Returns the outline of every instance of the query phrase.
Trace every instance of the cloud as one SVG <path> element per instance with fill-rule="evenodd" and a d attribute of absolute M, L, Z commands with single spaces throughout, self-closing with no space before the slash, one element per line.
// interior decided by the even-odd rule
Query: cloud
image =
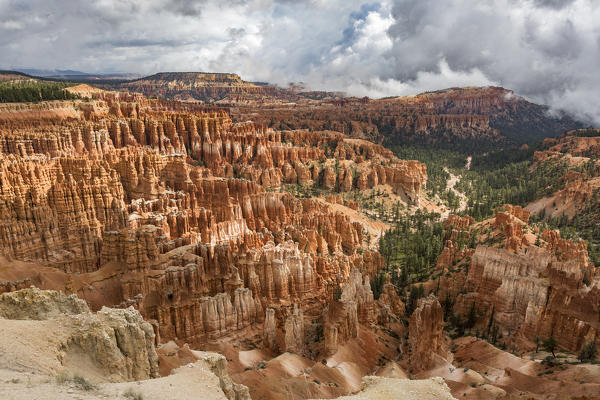
<path fill-rule="evenodd" d="M 383 97 L 392 95 L 399 96 L 410 95 L 426 91 L 435 91 L 441 88 L 456 87 L 479 86 L 489 86 L 494 84 L 482 72 L 477 69 L 473 69 L 469 71 L 453 71 L 445 60 L 440 60 L 437 72 L 426 72 L 422 71 L 417 73 L 414 79 L 406 81 L 401 81 L 394 79 L 383 80 L 376 76 L 366 83 L 354 84 L 349 89 L 358 95 L 374 97 Z"/>
<path fill-rule="evenodd" d="M 561 9 L 573 3 L 576 0 L 534 0 L 534 4 L 538 6 L 552 8 L 557 9 Z"/>
<path fill-rule="evenodd" d="M 171 0 L 166 8 L 173 10 L 176 12 L 186 16 L 197 16 L 201 14 L 201 9 L 205 2 L 205 0 Z"/>
<path fill-rule="evenodd" d="M 597 105 L 597 95 L 600 91 L 600 77 L 596 70 L 600 62 L 600 4 L 593 0 L 381 0 L 232 0 L 225 2 L 213 0 L 0 0 L 0 68 L 23 67 L 46 69 L 67 68 L 92 72 L 119 71 L 149 74 L 160 71 L 195 70 L 236 72 L 246 79 L 278 83 L 303 82 L 310 88 L 345 91 L 350 94 L 377 96 L 405 95 L 448 87 L 498 84 L 514 90 L 520 95 L 600 124 L 600 109 Z"/>
<path fill-rule="evenodd" d="M 388 30 L 394 41 L 394 46 L 389 55 L 395 70 L 388 71 L 390 78 L 411 79 L 421 71 L 440 72 L 439 60 L 446 60 L 451 71 L 478 71 L 490 81 L 515 90 L 526 97 L 558 107 L 563 107 L 583 118 L 593 118 L 596 123 L 600 122 L 600 111 L 589 108 L 590 104 L 584 100 L 568 102 L 562 96 L 577 93 L 584 96 L 590 87 L 600 91 L 600 79 L 594 71 L 600 60 L 600 54 L 594 40 L 598 33 L 597 24 L 593 21 L 600 17 L 600 6 L 595 2 L 583 0 L 556 2 L 497 0 L 482 2 L 475 0 L 395 0 L 392 10 L 396 23 Z M 405 57 L 414 53 L 416 57 Z M 411 22 L 406 24 L 407 15 Z"/>

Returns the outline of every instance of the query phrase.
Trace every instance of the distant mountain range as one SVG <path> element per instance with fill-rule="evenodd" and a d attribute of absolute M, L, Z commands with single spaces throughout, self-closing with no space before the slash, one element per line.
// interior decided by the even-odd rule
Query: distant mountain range
<path fill-rule="evenodd" d="M 35 77 L 82 82 L 94 81 L 113 80 L 130 80 L 139 78 L 142 76 L 138 74 L 120 72 L 106 73 L 90 73 L 74 70 L 65 69 L 65 70 L 60 69 L 52 70 L 28 68 L 13 68 L 14 71 L 23 73 Z"/>
<path fill-rule="evenodd" d="M 292 129 L 335 130 L 377 141 L 387 140 L 438 142 L 454 143 L 458 141 L 519 144 L 536 142 L 547 137 L 554 137 L 566 131 L 586 127 L 569 116 L 550 113 L 547 106 L 535 104 L 502 87 L 450 88 L 413 96 L 376 99 L 348 97 L 338 92 L 306 91 L 300 86 L 281 87 L 263 82 L 250 82 L 233 73 L 187 72 L 163 72 L 141 78 L 133 74 L 96 75 L 74 70 L 51 70 L 21 69 L 19 73 L 5 71 L 5 76 L 15 76 L 23 73 L 45 80 L 57 80 L 91 84 L 104 89 L 142 93 L 146 96 L 235 107 L 233 117 L 240 120 L 250 119 L 278 129 Z"/>

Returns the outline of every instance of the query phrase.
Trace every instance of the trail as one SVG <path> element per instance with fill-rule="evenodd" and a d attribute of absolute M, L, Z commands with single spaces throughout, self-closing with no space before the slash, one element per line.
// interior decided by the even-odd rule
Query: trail
<path fill-rule="evenodd" d="M 472 156 L 468 156 L 466 161 L 465 168 L 466 170 L 470 170 L 472 160 Z"/>
<path fill-rule="evenodd" d="M 450 175 L 450 177 L 447 182 L 447 189 L 453 192 L 457 196 L 459 197 L 459 208 L 455 211 L 464 211 L 467 207 L 467 199 L 464 193 L 460 192 L 455 189 L 455 185 L 459 182 L 461 176 L 457 176 L 451 173 L 447 167 L 444 167 L 444 171 Z M 467 164 L 465 167 L 469 170 L 471 158 L 470 155 L 467 159 Z M 442 214 L 442 218 L 446 218 L 450 213 L 449 209 Z"/>

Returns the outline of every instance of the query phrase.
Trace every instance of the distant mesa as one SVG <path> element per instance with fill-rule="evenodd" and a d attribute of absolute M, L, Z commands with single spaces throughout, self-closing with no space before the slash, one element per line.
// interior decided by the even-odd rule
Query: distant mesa
<path fill-rule="evenodd" d="M 256 103 L 260 104 L 269 103 L 296 102 L 305 97 L 296 91 L 265 83 L 254 83 L 243 80 L 239 75 L 232 73 L 184 72 L 163 72 L 120 84 L 121 89 L 142 93 L 147 96 L 156 97 L 161 97 L 178 100 L 192 100 L 210 103 L 234 103 L 238 104 L 249 103 Z"/>

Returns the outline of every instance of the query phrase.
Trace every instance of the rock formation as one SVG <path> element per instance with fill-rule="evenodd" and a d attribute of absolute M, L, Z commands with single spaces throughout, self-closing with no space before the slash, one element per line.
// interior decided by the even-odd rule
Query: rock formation
<path fill-rule="evenodd" d="M 216 353 L 202 352 L 195 352 L 194 355 L 198 357 L 204 364 L 208 366 L 211 372 L 219 378 L 220 386 L 228 400 L 251 400 L 249 393 L 248 388 L 244 386 L 233 382 L 227 370 L 227 361 L 224 356 Z"/>
<path fill-rule="evenodd" d="M 288 352 L 294 353 L 302 355 L 304 353 L 305 343 L 305 332 L 303 312 L 298 307 L 296 303 L 294 303 L 293 310 L 289 317 L 286 319 L 284 328 L 285 332 L 285 350 Z"/>
<path fill-rule="evenodd" d="M 373 323 L 375 319 L 374 308 L 375 304 L 368 277 L 363 277 L 359 271 L 355 269 L 351 272 L 349 284 L 344 287 L 338 298 L 334 291 L 334 298 L 329 304 L 324 313 L 324 317 L 325 353 L 330 354 L 335 353 L 340 345 L 353 338 L 358 337 L 358 331 L 359 323 L 367 325 Z"/>
<path fill-rule="evenodd" d="M 0 330 L 20 346 L 43 331 L 55 340 L 43 342 L 50 350 L 40 370 L 89 369 L 103 380 L 128 381 L 157 377 L 159 370 L 154 344 L 164 343 L 160 373 L 173 373 L 174 381 L 192 376 L 187 370 L 210 372 L 210 380 L 229 399 L 247 399 L 249 390 L 233 382 L 225 370 L 229 367 L 238 382 L 268 381 L 272 389 L 274 375 L 299 391 L 329 397 L 358 390 L 359 378 L 395 361 L 423 378 L 431 370 L 446 370 L 454 392 L 471 395 L 469 379 L 486 382 L 478 373 L 454 372 L 444 330 L 444 313 L 475 314 L 474 329 L 497 329 L 517 343 L 554 335 L 561 348 L 576 353 L 586 342 L 597 341 L 598 275 L 583 241 L 564 240 L 557 232 L 529 227 L 530 210 L 504 204 L 492 220 L 477 223 L 468 216 L 450 215 L 445 223 L 444 248 L 437 260 L 436 282 L 424 282 L 429 296 L 420 299 L 406 327 L 404 300 L 391 282 L 378 280 L 385 260 L 373 249 L 377 234 L 390 226 L 368 220 L 359 191 L 383 193 L 410 206 L 419 206 L 427 176 L 425 164 L 397 159 L 390 150 L 361 138 L 380 138 L 379 127 L 388 134 L 431 140 L 478 139 L 505 141 L 500 124 L 510 124 L 523 108 L 537 115 L 538 109 L 501 88 L 455 89 L 408 98 L 373 101 L 362 99 L 313 103 L 310 127 L 336 113 L 348 119 L 329 121 L 342 134 L 324 126 L 309 130 L 274 129 L 255 122 L 234 122 L 225 108 L 206 107 L 196 102 L 150 99 L 139 94 L 109 92 L 82 86 L 69 89 L 91 99 L 0 106 L 0 317 L 5 318 Z M 132 82 L 143 93 L 155 92 L 176 98 L 199 97 L 230 102 L 259 102 L 274 89 L 244 82 L 234 75 L 177 74 Z M 564 198 L 586 202 L 593 198 L 594 184 L 584 172 L 565 174 Z M 32 284 L 65 290 L 71 296 L 25 288 Z M 221 350 L 227 357 L 197 352 L 198 347 Z M 273 105 L 274 121 L 289 109 Z M 560 157 L 556 146 L 562 138 L 542 158 Z M 431 293 L 446 294 L 444 308 Z M 497 394 L 509 387 L 503 380 L 493 390 Z M 541 118 L 541 125 L 569 123 Z M 370 283 L 377 276 L 377 302 Z M 466 238 L 480 246 L 463 247 Z M 308 112 L 301 105 L 293 113 Z"/>
<path fill-rule="evenodd" d="M 572 352 L 578 352 L 585 343 L 596 338 L 596 311 L 599 304 L 597 285 L 584 284 L 584 276 L 595 276 L 594 268 L 590 266 L 585 242 L 562 239 L 557 231 L 548 230 L 536 235 L 524 231 L 535 231 L 527 225 L 530 213 L 518 207 L 503 207 L 492 221 L 492 225 L 504 240 L 501 248 L 480 245 L 475 250 L 471 258 L 464 294 L 459 294 L 454 309 L 455 313 L 467 315 L 471 308 L 475 308 L 482 330 L 497 325 L 505 336 L 521 336 L 533 341 L 535 337 L 546 338 L 552 336 L 558 341 L 560 347 Z"/>
<path fill-rule="evenodd" d="M 559 188 L 555 193 L 535 201 L 526 207 L 533 214 L 545 217 L 561 218 L 565 215 L 570 221 L 576 216 L 587 215 L 592 224 L 596 222 L 598 217 L 596 211 L 598 207 L 598 191 L 600 187 L 600 170 L 597 158 L 600 153 L 600 130 L 588 129 L 582 129 L 568 132 L 556 138 L 549 138 L 543 141 L 543 149 L 534 153 L 535 166 L 539 168 L 546 165 L 563 165 L 569 168 L 558 183 Z"/>
<path fill-rule="evenodd" d="M 408 344 L 410 354 L 409 361 L 411 368 L 416 372 L 425 370 L 433 367 L 435 354 L 446 359 L 448 351 L 443 335 L 444 323 L 444 317 L 442 309 L 436 297 L 431 295 L 428 297 L 419 299 L 417 306 L 410 318 Z"/>
<path fill-rule="evenodd" d="M 277 338 L 277 327 L 275 317 L 275 310 L 271 308 L 265 309 L 265 320 L 263 330 L 263 344 L 264 348 L 270 350 L 274 352 L 278 352 L 279 348 Z"/>
<path fill-rule="evenodd" d="M 184 102 L 146 98 L 138 94 L 95 90 L 78 86 L 71 90 L 90 96 L 91 100 L 0 106 L 0 255 L 10 262 L 32 265 L 2 279 L 0 291 L 9 292 L 34 284 L 59 288 L 85 299 L 94 311 L 106 306 L 123 308 L 134 307 L 153 327 L 157 342 L 174 341 L 197 348 L 222 342 L 264 345 L 275 353 L 286 351 L 302 354 L 317 354 L 320 343 L 306 342 L 318 320 L 330 350 L 358 336 L 359 324 L 368 326 L 378 321 L 383 307 L 385 316 L 402 308 L 399 300 L 393 310 L 375 302 L 368 282 L 383 266 L 383 258 L 373 250 L 360 219 L 334 208 L 345 203 L 340 194 L 381 186 L 409 202 L 418 203 L 427 180 L 425 164 L 397 159 L 392 152 L 378 145 L 334 132 L 277 131 L 252 122 L 234 123 L 225 110 Z M 300 194 L 308 190 L 322 191 L 324 198 L 335 198 L 335 204 Z M 329 302 L 334 287 L 344 291 L 340 301 Z M 235 78 L 214 76 L 216 87 Z"/>
<path fill-rule="evenodd" d="M 155 337 L 152 326 L 143 320 L 139 312 L 133 308 L 119 309 L 102 308 L 98 313 L 92 314 L 83 301 L 73 296 L 68 297 L 59 292 L 47 291 L 32 288 L 0 295 L 0 306 L 2 322 L 8 329 L 8 334 L 45 335 L 44 328 L 59 329 L 61 333 L 50 343 L 41 343 L 41 351 L 51 354 L 56 353 L 58 357 L 54 362 L 58 368 L 73 368 L 93 366 L 94 370 L 99 371 L 107 381 L 127 381 L 153 378 L 158 376 L 158 359 L 155 349 Z M 34 320 L 40 322 L 32 324 L 22 320 Z M 41 337 L 37 342 L 45 340 Z M 11 340 L 19 340 L 15 337 Z"/>
<path fill-rule="evenodd" d="M 250 104 L 232 110 L 234 116 L 239 120 L 253 119 L 257 122 L 290 129 L 308 127 L 313 130 L 334 130 L 354 136 L 378 141 L 385 137 L 400 137 L 404 139 L 432 142 L 455 140 L 472 140 L 492 142 L 521 141 L 524 135 L 542 140 L 550 135 L 557 135 L 567 130 L 578 128 L 581 124 L 567 117 L 555 118 L 548 116 L 546 107 L 531 103 L 502 87 L 474 87 L 470 88 L 454 88 L 405 97 L 397 97 L 374 100 L 366 98 L 354 98 L 325 100 L 304 105 L 300 103 L 267 107 Z"/>
<path fill-rule="evenodd" d="M 43 320 L 52 319 L 64 314 L 71 315 L 82 314 L 86 314 L 90 312 L 86 302 L 80 299 L 75 295 L 67 296 L 59 291 L 44 291 L 34 288 L 28 288 L 9 293 L 0 294 L 0 317 L 5 319 L 18 320 Z"/>

